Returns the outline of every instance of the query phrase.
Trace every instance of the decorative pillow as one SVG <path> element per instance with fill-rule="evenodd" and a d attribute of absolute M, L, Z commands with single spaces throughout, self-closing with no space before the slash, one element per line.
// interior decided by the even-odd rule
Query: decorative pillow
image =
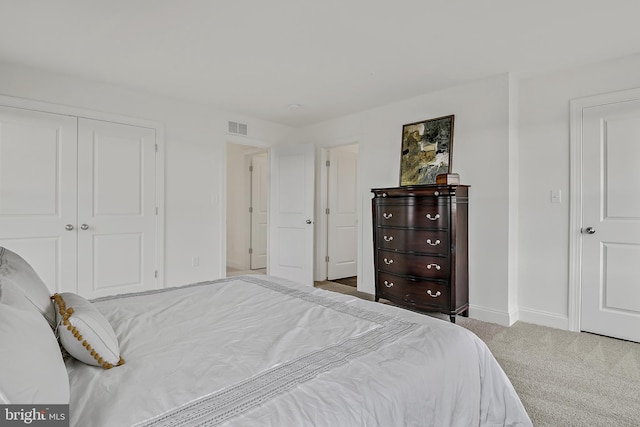
<path fill-rule="evenodd" d="M 26 297 L 39 311 L 49 323 L 51 327 L 55 327 L 55 313 L 53 305 L 50 298 L 50 291 L 31 266 L 19 255 L 4 247 L 0 247 L 0 283 L 8 282 L 13 283 L 23 292 Z"/>
<path fill-rule="evenodd" d="M 68 404 L 70 395 L 67 371 L 55 335 L 41 314 L 14 283 L 2 282 L 0 289 L 0 403 L 9 404 Z"/>
<path fill-rule="evenodd" d="M 71 356 L 89 365 L 100 366 L 107 369 L 124 364 L 124 360 L 120 357 L 119 346 L 115 332 L 107 320 L 88 300 L 74 293 L 53 294 L 58 326 L 58 333 L 61 344 Z"/>

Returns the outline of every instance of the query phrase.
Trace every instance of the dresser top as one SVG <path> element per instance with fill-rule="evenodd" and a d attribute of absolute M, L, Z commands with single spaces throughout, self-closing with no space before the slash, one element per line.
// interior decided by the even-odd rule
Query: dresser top
<path fill-rule="evenodd" d="M 374 193 L 375 197 L 405 197 L 426 196 L 453 195 L 467 196 L 469 185 L 463 185 L 457 184 L 455 185 L 432 185 L 410 186 L 397 187 L 379 188 L 375 188 L 370 191 Z"/>

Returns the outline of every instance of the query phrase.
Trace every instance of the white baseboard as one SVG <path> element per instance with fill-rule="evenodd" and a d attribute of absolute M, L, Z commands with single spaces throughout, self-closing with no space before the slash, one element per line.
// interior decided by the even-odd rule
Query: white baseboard
<path fill-rule="evenodd" d="M 505 312 L 478 306 L 470 305 L 470 317 L 477 320 L 498 324 L 504 326 L 511 326 L 517 321 L 522 321 L 528 323 L 565 330 L 569 330 L 569 323 L 568 318 L 555 314 L 521 307 L 510 312 Z"/>
<path fill-rule="evenodd" d="M 569 321 L 568 317 L 559 315 L 552 313 L 520 307 L 519 310 L 519 320 L 525 322 L 558 329 L 569 330 Z"/>
<path fill-rule="evenodd" d="M 486 322 L 498 324 L 504 326 L 510 326 L 517 321 L 517 312 L 513 313 L 509 313 L 488 308 L 472 305 L 470 305 L 469 310 L 469 316 L 474 319 Z"/>

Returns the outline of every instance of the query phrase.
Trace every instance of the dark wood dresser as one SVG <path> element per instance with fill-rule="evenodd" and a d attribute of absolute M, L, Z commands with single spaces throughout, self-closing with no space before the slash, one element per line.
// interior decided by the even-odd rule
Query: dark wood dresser
<path fill-rule="evenodd" d="M 399 305 L 420 310 L 441 312 L 449 315 L 453 323 L 457 314 L 468 316 L 468 185 L 426 185 L 422 186 L 372 189 L 374 196 L 372 201 L 375 278 L 375 300 L 382 298 Z"/>

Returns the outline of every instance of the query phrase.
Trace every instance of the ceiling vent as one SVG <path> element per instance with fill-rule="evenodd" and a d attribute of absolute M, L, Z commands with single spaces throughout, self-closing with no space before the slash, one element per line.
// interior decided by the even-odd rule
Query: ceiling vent
<path fill-rule="evenodd" d="M 244 123 L 235 122 L 233 121 L 229 121 L 228 124 L 228 131 L 229 133 L 238 135 L 247 136 L 248 134 L 248 125 Z"/>

